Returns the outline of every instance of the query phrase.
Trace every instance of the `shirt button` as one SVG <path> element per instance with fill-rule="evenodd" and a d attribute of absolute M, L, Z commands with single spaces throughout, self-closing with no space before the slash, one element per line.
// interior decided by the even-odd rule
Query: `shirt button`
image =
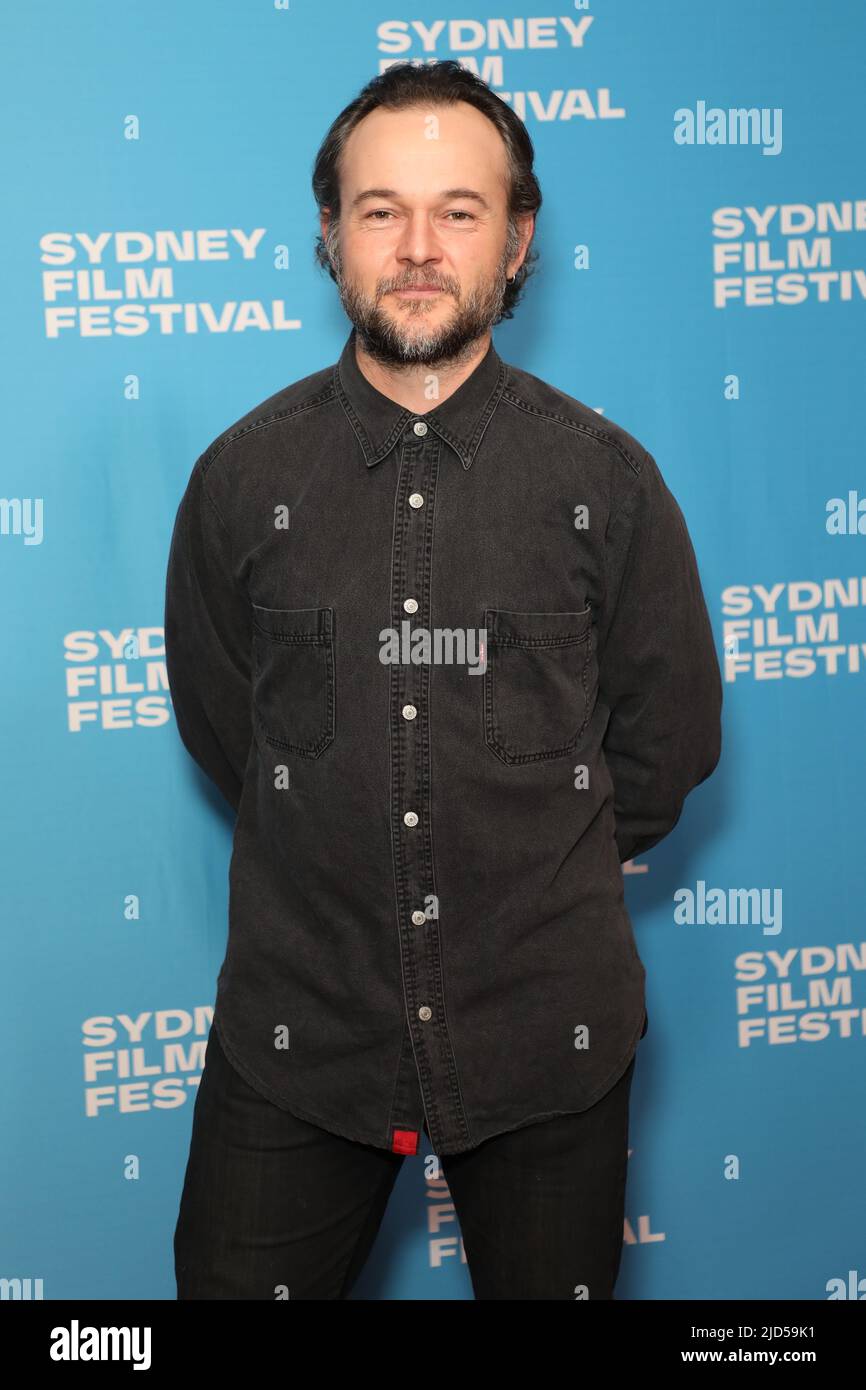
<path fill-rule="evenodd" d="M 408 720 L 414 719 L 417 714 L 417 710 L 415 706 L 411 704 L 407 704 L 403 706 L 402 711 L 403 717 Z"/>
<path fill-rule="evenodd" d="M 409 505 L 415 509 L 419 508 L 423 505 L 424 499 L 422 495 L 418 493 L 412 493 L 409 498 Z"/>
<path fill-rule="evenodd" d="M 413 598 L 408 598 L 404 600 L 403 605 L 404 610 L 409 613 L 415 613 L 418 609 L 418 602 Z"/>
<path fill-rule="evenodd" d="M 428 428 L 426 424 L 421 421 L 416 421 L 413 427 L 414 433 L 418 436 L 422 436 L 426 435 Z"/>
<path fill-rule="evenodd" d="M 412 913 L 412 921 L 414 925 L 419 926 L 424 925 L 426 921 L 425 913 L 421 910 L 417 909 Z"/>
<path fill-rule="evenodd" d="M 427 1006 L 421 1006 L 418 1011 L 418 1017 L 423 1021 L 428 1021 L 432 1016 L 432 1010 Z"/>
<path fill-rule="evenodd" d="M 409 811 L 404 814 L 404 823 L 408 826 L 414 826 L 418 824 L 418 816 L 414 811 Z"/>

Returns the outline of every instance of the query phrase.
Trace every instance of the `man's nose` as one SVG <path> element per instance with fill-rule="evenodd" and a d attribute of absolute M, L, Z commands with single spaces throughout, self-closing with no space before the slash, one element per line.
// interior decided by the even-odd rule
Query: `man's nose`
<path fill-rule="evenodd" d="M 433 270 L 433 265 L 441 259 L 441 249 L 435 229 L 431 224 L 429 214 L 422 211 L 418 211 L 408 216 L 396 249 L 397 259 L 413 261 L 418 268 L 429 266 Z"/>

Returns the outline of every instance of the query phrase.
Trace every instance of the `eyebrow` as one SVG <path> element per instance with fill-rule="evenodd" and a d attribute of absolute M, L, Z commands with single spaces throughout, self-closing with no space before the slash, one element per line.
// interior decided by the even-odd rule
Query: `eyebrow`
<path fill-rule="evenodd" d="M 487 200 L 477 191 L 467 187 L 457 187 L 444 190 L 440 196 L 441 200 L 470 200 L 477 203 L 486 210 L 490 211 L 490 206 Z M 397 190 L 388 188 L 368 188 L 359 193 L 352 201 L 351 208 L 356 208 L 359 204 L 368 199 L 387 199 L 399 200 L 400 195 Z"/>

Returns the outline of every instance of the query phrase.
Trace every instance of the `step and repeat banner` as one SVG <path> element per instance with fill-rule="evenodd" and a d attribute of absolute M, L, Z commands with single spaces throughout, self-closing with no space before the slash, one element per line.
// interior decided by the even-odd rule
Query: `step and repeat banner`
<path fill-rule="evenodd" d="M 819 10 L 801 0 L 602 0 L 547 10 L 438 3 L 425 9 L 287 0 L 194 0 L 138 6 L 48 1 L 7 15 L 5 54 L 4 444 L 0 506 L 2 589 L 2 1104 L 2 1297 L 174 1299 L 172 1240 L 216 984 L 226 942 L 231 813 L 182 748 L 168 691 L 162 628 L 165 573 L 174 515 L 196 458 L 223 429 L 272 392 L 335 361 L 350 330 L 331 280 L 315 264 L 311 161 L 330 122 L 372 76 L 394 62 L 456 58 L 480 74 L 522 117 L 535 144 L 544 202 L 535 239 L 541 262 L 513 319 L 494 330 L 497 351 L 628 429 L 654 455 L 690 526 L 724 674 L 724 755 L 666 842 L 624 867 L 627 900 L 646 973 L 649 1022 L 634 1075 L 623 1261 L 616 1296 L 625 1299 L 866 1299 L 864 801 L 866 778 L 866 386 L 865 382 L 866 220 L 862 59 L 866 12 L 857 0 L 833 0 Z M 435 1155 L 423 1134 L 420 1154 L 407 1159 L 355 1299 L 471 1299 L 459 1226 Z"/>

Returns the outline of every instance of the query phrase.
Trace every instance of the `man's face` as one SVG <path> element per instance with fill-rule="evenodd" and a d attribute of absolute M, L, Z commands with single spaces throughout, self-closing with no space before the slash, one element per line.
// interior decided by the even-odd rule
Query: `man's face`
<path fill-rule="evenodd" d="M 366 350 L 376 359 L 390 366 L 425 365 L 435 367 L 459 360 L 500 315 L 507 277 L 520 265 L 522 245 L 508 236 L 506 150 L 493 124 L 473 106 L 462 102 L 452 106 L 388 111 L 380 107 L 362 120 L 348 139 L 341 162 L 341 215 L 331 255 L 343 306 Z M 328 216 L 322 216 L 322 232 L 327 237 Z"/>

